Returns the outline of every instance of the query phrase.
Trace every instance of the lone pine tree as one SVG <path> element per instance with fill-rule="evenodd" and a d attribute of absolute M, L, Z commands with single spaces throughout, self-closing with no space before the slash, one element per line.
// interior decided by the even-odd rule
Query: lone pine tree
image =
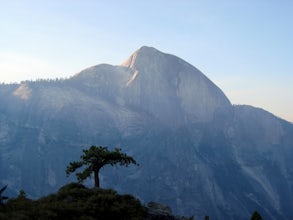
<path fill-rule="evenodd" d="M 256 211 L 255 210 L 251 217 L 251 220 L 262 220 L 262 218 L 260 214 Z"/>
<path fill-rule="evenodd" d="M 122 153 L 120 148 L 115 148 L 112 152 L 106 147 L 99 146 L 99 147 L 95 146 L 91 146 L 89 149 L 83 150 L 83 154 L 80 157 L 82 161 L 74 161 L 70 163 L 66 170 L 67 176 L 76 171 L 78 168 L 85 167 L 82 172 L 77 172 L 76 175 L 79 182 L 81 182 L 90 177 L 93 172 L 94 176 L 94 186 L 99 188 L 100 186 L 99 176 L 99 172 L 101 168 L 108 164 L 112 166 L 118 164 L 123 166 L 127 166 L 131 164 L 137 165 L 137 162 L 130 156 L 124 153 Z"/>

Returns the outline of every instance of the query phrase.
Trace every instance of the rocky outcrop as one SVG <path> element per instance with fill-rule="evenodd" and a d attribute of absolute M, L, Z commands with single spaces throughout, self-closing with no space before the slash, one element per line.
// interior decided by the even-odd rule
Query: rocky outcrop
<path fill-rule="evenodd" d="M 172 211 L 171 208 L 165 205 L 153 202 L 149 202 L 147 205 L 147 220 L 176 220 L 176 218 L 172 215 Z"/>

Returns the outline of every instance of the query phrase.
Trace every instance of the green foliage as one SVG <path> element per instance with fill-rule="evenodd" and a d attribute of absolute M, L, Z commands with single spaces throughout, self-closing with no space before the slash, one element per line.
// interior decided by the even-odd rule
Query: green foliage
<path fill-rule="evenodd" d="M 89 189 L 78 183 L 72 183 L 63 187 L 56 193 L 39 199 L 35 201 L 26 198 L 22 196 L 19 196 L 15 199 L 10 199 L 5 206 L 5 210 L 0 211 L 0 219 L 7 219 L 11 220 L 16 219 L 23 219 L 40 220 L 44 219 L 49 220 L 61 219 L 83 220 L 96 220 L 94 219 L 103 220 L 109 219 L 124 220 L 140 220 L 145 219 L 146 214 L 146 210 L 137 199 L 130 195 L 119 195 L 115 190 L 106 190 L 98 188 Z"/>
<path fill-rule="evenodd" d="M 122 152 L 120 148 L 116 148 L 112 151 L 108 151 L 107 147 L 101 147 L 91 146 L 90 149 L 84 150 L 81 156 L 81 161 L 74 161 L 70 163 L 66 170 L 67 175 L 68 175 L 80 168 L 85 167 L 83 171 L 76 173 L 79 183 L 72 183 L 63 187 L 56 193 L 39 199 L 35 201 L 28 199 L 24 191 L 20 190 L 18 197 L 8 200 L 5 205 L 2 200 L 9 199 L 1 194 L 7 189 L 7 185 L 0 190 L 0 201 L 2 205 L 0 207 L 0 219 L 7 219 L 12 220 L 16 219 L 29 220 L 40 220 L 44 219 L 49 220 L 59 219 L 86 220 L 92 220 L 96 219 L 101 220 L 107 219 L 136 220 L 140 220 L 145 219 L 146 213 L 146 208 L 140 204 L 139 200 L 130 195 L 119 195 L 113 190 L 103 190 L 99 188 L 99 180 L 98 175 L 101 168 L 108 164 L 112 166 L 116 164 L 127 166 L 130 164 L 137 164 L 133 158 Z M 80 183 L 84 180 L 89 177 L 94 172 L 95 180 L 95 184 L 96 188 L 92 189 L 88 189 Z"/>
<path fill-rule="evenodd" d="M 127 166 L 130 164 L 137 164 L 137 162 L 131 157 L 124 153 L 122 153 L 120 148 L 115 148 L 112 152 L 106 147 L 98 146 L 100 147 L 92 146 L 89 149 L 83 150 L 83 154 L 80 156 L 81 161 L 76 161 L 70 162 L 69 166 L 67 166 L 66 172 L 67 176 L 74 172 L 78 169 L 85 166 L 84 171 L 76 173 L 77 178 L 80 183 L 89 177 L 94 173 L 95 181 L 95 187 L 100 187 L 99 182 L 99 172 L 102 167 L 108 164 L 112 166 L 116 164 Z"/>
<path fill-rule="evenodd" d="M 25 191 L 24 190 L 20 190 L 19 193 L 18 198 L 26 198 L 27 197 Z"/>
<path fill-rule="evenodd" d="M 6 216 L 9 216 L 9 219 L 24 219 L 22 220 L 31 219 L 36 219 L 37 206 L 34 204 L 36 203 L 31 200 L 23 197 L 16 197 L 18 198 L 8 200 L 7 204 L 5 206 L 5 212 Z"/>

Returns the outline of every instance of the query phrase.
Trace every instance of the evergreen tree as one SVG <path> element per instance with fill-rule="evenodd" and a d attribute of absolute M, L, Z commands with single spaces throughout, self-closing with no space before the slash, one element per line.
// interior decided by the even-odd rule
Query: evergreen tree
<path fill-rule="evenodd" d="M 81 172 L 77 172 L 76 175 L 79 182 L 81 182 L 90 177 L 93 172 L 94 176 L 95 187 L 100 187 L 99 176 L 99 172 L 101 168 L 108 164 L 112 166 L 116 164 L 127 166 L 132 163 L 133 164 L 137 164 L 135 160 L 131 157 L 124 153 L 122 153 L 120 148 L 115 148 L 112 152 L 106 147 L 98 146 L 100 147 L 92 146 L 88 150 L 83 150 L 83 154 L 81 156 L 81 161 L 74 161 L 70 163 L 66 170 L 67 176 L 74 172 L 79 168 L 85 166 L 85 169 Z"/>
<path fill-rule="evenodd" d="M 260 214 L 256 211 L 252 214 L 251 220 L 262 220 L 262 218 Z"/>

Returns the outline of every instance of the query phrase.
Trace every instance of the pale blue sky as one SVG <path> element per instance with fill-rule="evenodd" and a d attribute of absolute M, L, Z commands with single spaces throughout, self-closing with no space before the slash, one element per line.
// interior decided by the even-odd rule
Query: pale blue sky
<path fill-rule="evenodd" d="M 87 67 L 102 63 L 119 64 L 138 48 L 144 45 L 152 46 L 162 51 L 179 56 L 199 69 L 221 88 L 233 104 L 247 104 L 263 108 L 282 118 L 293 121 L 293 1 L 289 0 L 192 0 L 114 0 L 18 0 L 0 0 L 0 82 L 17 82 L 28 79 L 66 77 L 70 76 Z"/>

